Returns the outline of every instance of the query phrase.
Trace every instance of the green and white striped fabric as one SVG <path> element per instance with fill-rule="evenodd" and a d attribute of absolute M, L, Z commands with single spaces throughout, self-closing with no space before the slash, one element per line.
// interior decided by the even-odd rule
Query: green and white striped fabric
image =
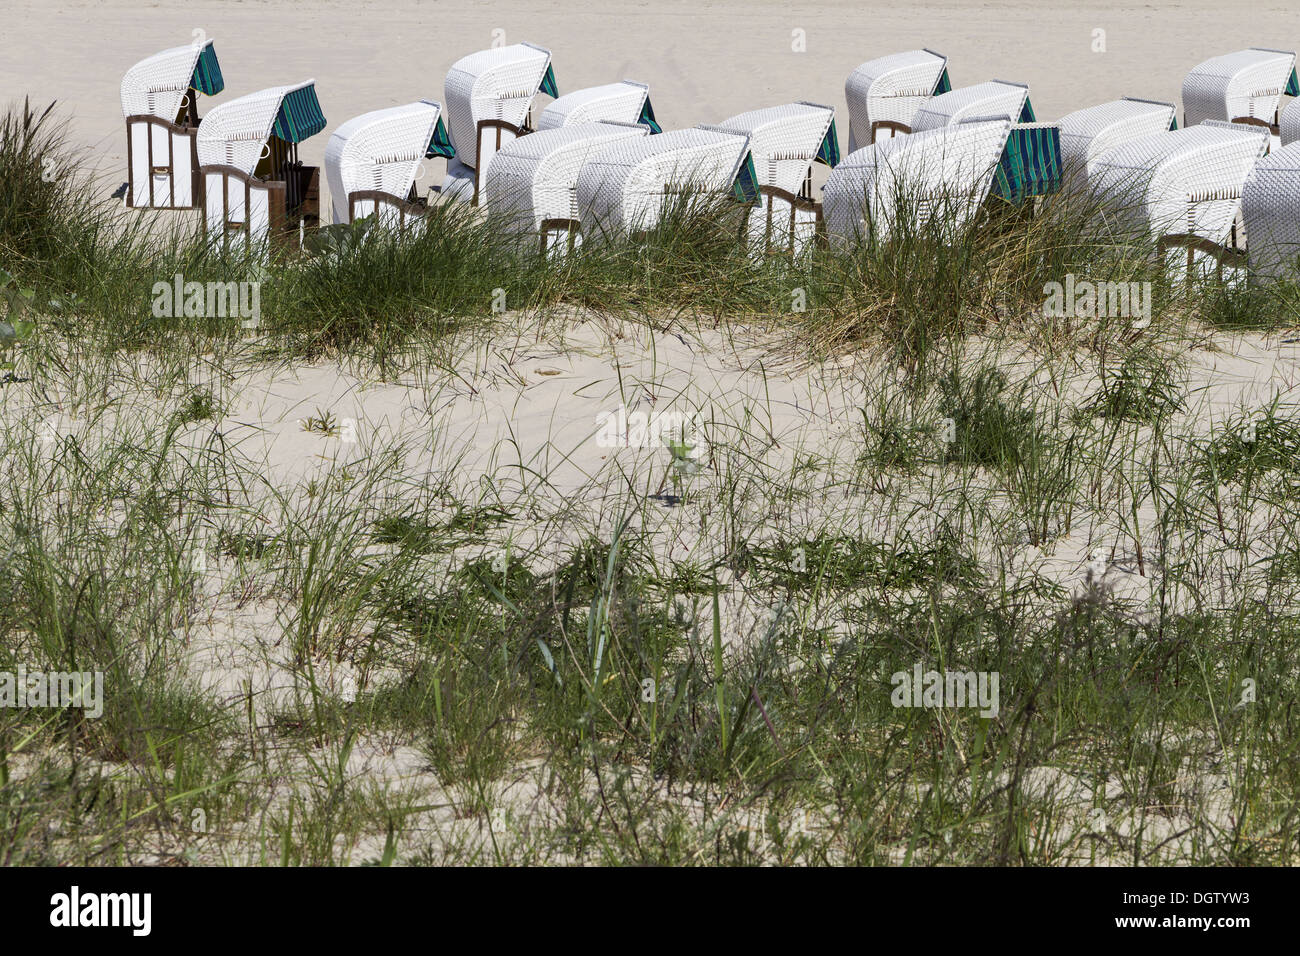
<path fill-rule="evenodd" d="M 1054 124 L 1034 124 L 1013 126 L 994 176 L 991 194 L 1012 203 L 1019 203 L 1030 197 L 1056 192 L 1061 188 L 1062 174 L 1060 127 Z"/>
<path fill-rule="evenodd" d="M 650 130 L 651 135 L 663 133 L 662 128 L 656 119 L 654 113 L 649 96 L 647 96 L 643 106 L 637 123 L 641 125 L 647 126 Z"/>
<path fill-rule="evenodd" d="M 833 169 L 839 164 L 841 158 L 835 122 L 833 118 L 819 148 L 815 160 L 824 164 Z"/>
<path fill-rule="evenodd" d="M 326 121 L 315 93 L 314 85 L 308 85 L 288 93 L 282 100 L 272 131 L 274 135 L 287 142 L 298 143 L 322 131 L 326 125 Z"/>
<path fill-rule="evenodd" d="M 558 98 L 558 91 L 552 65 L 548 64 L 545 74 L 539 87 L 538 92 L 543 93 L 554 98 Z"/>
<path fill-rule="evenodd" d="M 742 203 L 752 205 L 758 204 L 760 197 L 758 179 L 751 152 L 747 152 L 732 186 L 732 195 L 735 200 Z"/>
<path fill-rule="evenodd" d="M 443 157 L 449 159 L 455 156 L 455 151 L 441 116 L 439 115 L 431 141 L 425 154 L 426 158 Z"/>
<path fill-rule="evenodd" d="M 207 95 L 216 95 L 224 89 L 224 80 L 213 43 L 209 41 L 202 50 L 196 63 L 190 86 L 198 92 Z"/>

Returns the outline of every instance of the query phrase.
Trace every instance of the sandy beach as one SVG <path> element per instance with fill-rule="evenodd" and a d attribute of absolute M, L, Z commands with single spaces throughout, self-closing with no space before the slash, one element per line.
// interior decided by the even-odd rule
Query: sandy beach
<path fill-rule="evenodd" d="M 182 267 L 150 245 L 115 247 L 111 227 L 81 247 L 52 213 L 48 234 L 13 224 L 32 282 L 83 290 L 71 309 L 55 298 L 0 379 L 0 556 L 16 556 L 0 585 L 0 637 L 37 658 L 71 635 L 120 652 L 99 748 L 79 772 L 136 794 L 96 805 L 96 826 L 154 813 L 145 781 L 178 806 L 211 789 L 212 833 L 172 824 L 112 832 L 106 844 L 127 863 L 774 863 L 1293 863 L 1295 649 L 1300 647 L 1300 544 L 1292 510 L 1300 480 L 1300 348 L 1294 312 L 1256 323 L 1242 282 L 1168 283 L 1151 244 L 1116 260 L 1111 236 L 1081 245 L 1047 213 L 973 228 L 964 267 L 931 246 L 813 250 L 810 260 L 756 262 L 737 241 L 688 222 L 711 246 L 635 238 L 595 266 L 497 247 L 472 209 L 443 250 L 429 237 L 234 264 L 199 249 L 184 265 L 212 281 L 258 277 L 269 322 L 246 332 L 147 310 L 150 288 Z M 815 2 L 286 0 L 7 0 L 0 22 L 0 103 L 58 101 L 72 145 L 87 150 L 100 199 L 127 178 L 119 83 L 130 65 L 162 49 L 213 38 L 226 86 L 199 111 L 252 91 L 312 79 L 329 125 L 300 154 L 320 165 L 330 130 L 363 112 L 443 95 L 452 62 L 501 40 L 549 47 L 560 94 L 625 78 L 648 83 L 657 121 L 673 130 L 797 100 L 833 105 L 846 150 L 845 77 L 863 61 L 922 46 L 945 54 L 954 87 L 995 79 L 1027 83 L 1039 121 L 1129 95 L 1180 103 L 1182 77 L 1205 58 L 1254 45 L 1293 49 L 1300 41 L 1294 3 Z M 1002 706 L 995 716 L 894 710 L 889 676 L 952 660 L 1001 672 Z M 1095 267 L 1158 292 L 1156 316 L 1049 316 L 1037 288 Z M 0 840 L 18 862 L 100 861 L 76 813 L 51 803 L 36 827 Z M 0 793 L 36 805 L 68 775 L 62 740 L 36 736 Z M 625 422 L 668 414 L 700 426 L 690 458 L 669 435 L 631 441 Z M 177 738 L 204 748 L 191 778 L 150 779 Z M 610 826 L 601 766 L 642 803 Z M 812 822 L 808 841 L 768 840 L 764 815 Z M 178 731 L 161 747 L 136 717 L 156 706 Z M 197 213 L 140 212 L 147 224 L 199 221 Z M 739 829 L 762 838 L 732 855 L 719 849 Z M 83 594 L 96 615 L 90 638 L 78 631 Z"/>

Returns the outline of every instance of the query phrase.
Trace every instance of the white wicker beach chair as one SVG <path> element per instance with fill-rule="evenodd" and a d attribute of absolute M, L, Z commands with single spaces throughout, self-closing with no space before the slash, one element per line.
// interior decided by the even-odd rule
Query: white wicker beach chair
<path fill-rule="evenodd" d="M 1247 239 L 1247 251 L 1252 283 L 1264 284 L 1284 277 L 1294 281 L 1300 278 L 1300 143 L 1293 143 L 1274 151 L 1259 161 L 1243 186 L 1242 213 Z"/>
<path fill-rule="evenodd" d="M 912 120 L 918 110 L 933 96 L 948 92 L 951 88 L 946 68 L 947 58 L 933 51 L 922 49 L 890 55 L 863 63 L 850 74 L 845 85 L 845 95 L 850 117 L 848 152 L 873 144 L 882 129 L 892 135 L 912 132 Z"/>
<path fill-rule="evenodd" d="M 1211 258 L 1217 269 L 1238 264 L 1239 257 L 1233 254 L 1235 223 L 1241 205 L 1243 184 L 1269 146 L 1270 132 L 1260 127 L 1211 120 L 1180 130 L 1155 134 L 1125 143 L 1100 157 L 1095 164 L 1092 182 L 1099 195 L 1107 196 L 1118 221 L 1157 240 L 1166 263 L 1184 258 L 1188 272 L 1199 269 Z"/>
<path fill-rule="evenodd" d="M 369 112 L 345 122 L 331 136 L 325 151 L 325 173 L 330 192 L 333 223 L 341 224 L 374 214 L 379 223 L 391 228 L 404 229 L 410 220 L 419 219 L 428 207 L 414 195 L 416 180 L 424 177 L 425 161 L 440 156 L 450 159 L 450 142 L 441 120 L 441 105 L 431 101 L 420 102 Z"/>
<path fill-rule="evenodd" d="M 1287 146 L 1300 140 L 1300 97 L 1292 101 L 1282 112 L 1279 119 L 1279 125 L 1280 145 Z"/>
<path fill-rule="evenodd" d="M 197 135 L 197 151 L 203 188 L 206 229 L 211 240 L 235 244 L 278 240 L 319 224 L 319 167 L 307 166 L 298 161 L 297 144 L 324 129 L 326 121 L 316 96 L 313 80 L 301 84 L 270 88 L 218 105 L 207 115 Z"/>
<path fill-rule="evenodd" d="M 1185 126 L 1194 126 L 1206 120 L 1214 120 L 1259 125 L 1277 132 L 1277 112 L 1280 98 L 1294 83 L 1295 53 L 1254 48 L 1210 59 L 1200 64 L 1187 74 L 1182 87 Z"/>
<path fill-rule="evenodd" d="M 444 99 L 447 124 L 457 161 L 449 170 L 442 192 L 447 196 L 475 201 L 482 184 L 482 174 L 494 153 L 506 143 L 530 131 L 529 115 L 534 98 L 540 92 L 557 97 L 549 50 L 530 43 L 520 43 L 477 52 L 458 60 L 447 73 Z M 464 183 L 471 178 L 474 184 L 473 194 L 467 194 Z"/>
<path fill-rule="evenodd" d="M 653 229 L 660 220 L 667 197 L 687 193 L 743 193 L 746 201 L 757 202 L 757 187 L 747 136 L 703 126 L 639 138 L 620 140 L 606 146 L 580 169 L 576 190 L 583 235 L 590 241 L 594 236 L 626 234 Z"/>
<path fill-rule="evenodd" d="M 127 129 L 128 182 L 125 202 L 128 207 L 184 209 L 196 207 L 198 199 L 198 167 L 195 132 L 201 122 L 197 109 L 197 95 L 217 95 L 225 86 L 212 40 L 169 49 L 142 60 L 127 71 L 121 85 L 120 98 Z"/>
<path fill-rule="evenodd" d="M 536 129 L 540 131 L 581 123 L 609 122 L 646 125 L 652 133 L 663 132 L 656 119 L 650 102 L 648 85 L 628 80 L 579 90 L 560 96 L 540 112 Z"/>
<path fill-rule="evenodd" d="M 483 202 L 492 216 L 539 234 L 542 249 L 572 248 L 581 242 L 577 184 L 581 168 L 611 143 L 641 138 L 650 134 L 647 126 L 629 123 L 579 123 L 543 130 L 509 143 L 494 156 L 484 182 Z"/>
<path fill-rule="evenodd" d="M 1064 165 L 1066 182 L 1074 188 L 1086 188 L 1098 158 L 1113 149 L 1135 139 L 1176 128 L 1176 109 L 1173 104 L 1132 98 L 1125 98 L 1072 112 L 1060 119 L 1062 160 Z"/>
<path fill-rule="evenodd" d="M 919 108 L 913 119 L 912 127 L 916 131 L 940 128 L 973 117 L 988 118 L 1004 115 L 1013 122 L 1034 122 L 1035 118 L 1027 85 L 995 80 L 953 90 L 930 99 Z"/>
<path fill-rule="evenodd" d="M 968 223 L 988 194 L 1014 124 L 1008 117 L 996 116 L 990 119 L 972 118 L 954 124 L 893 139 L 885 139 L 848 155 L 831 174 L 823 188 L 824 220 L 828 238 L 835 242 L 850 242 L 868 237 L 884 242 L 896 228 L 902 215 L 915 215 L 918 228 L 937 218 L 947 228 L 958 230 Z"/>
<path fill-rule="evenodd" d="M 747 227 L 751 243 L 764 253 L 775 247 L 795 254 L 802 251 L 815 236 L 821 216 L 821 206 L 812 195 L 812 164 L 820 159 L 833 169 L 840 162 L 833 108 L 805 102 L 796 103 L 746 112 L 723 121 L 717 128 L 748 136 L 759 188 L 760 204 L 749 214 Z"/>

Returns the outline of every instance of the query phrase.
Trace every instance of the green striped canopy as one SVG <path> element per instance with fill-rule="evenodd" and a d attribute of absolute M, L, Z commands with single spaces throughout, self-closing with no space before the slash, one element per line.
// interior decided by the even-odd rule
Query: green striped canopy
<path fill-rule="evenodd" d="M 662 133 L 662 127 L 657 123 L 649 97 L 647 96 L 643 105 L 640 116 L 638 120 L 638 124 L 648 126 L 652 135 Z"/>
<path fill-rule="evenodd" d="M 272 133 L 285 142 L 298 143 L 322 131 L 326 125 L 326 121 L 316 96 L 313 83 L 286 94 L 282 100 L 273 128 Z"/>
<path fill-rule="evenodd" d="M 947 68 L 945 66 L 934 90 L 933 95 L 937 96 L 951 91 L 952 87 Z"/>
<path fill-rule="evenodd" d="M 1293 68 L 1285 90 L 1285 94 L 1291 96 L 1300 96 L 1300 78 L 1298 78 L 1296 69 Z"/>
<path fill-rule="evenodd" d="M 833 117 L 819 148 L 815 160 L 824 164 L 833 169 L 839 164 L 841 158 L 835 122 Z"/>
<path fill-rule="evenodd" d="M 454 156 L 454 149 L 442 119 L 440 115 L 437 121 L 433 136 L 426 152 L 426 158 L 433 158 L 439 156 L 449 159 Z"/>
<path fill-rule="evenodd" d="M 759 188 L 757 176 L 751 153 L 747 152 L 732 186 L 732 195 L 735 200 L 742 203 L 753 205 L 759 202 Z"/>
<path fill-rule="evenodd" d="M 190 86 L 198 92 L 207 95 L 216 95 L 224 89 L 224 80 L 212 41 L 209 41 L 202 50 L 197 61 L 191 81 Z"/>
<path fill-rule="evenodd" d="M 1036 122 L 1036 117 L 1029 96 L 1027 95 L 1019 118 L 1017 122 L 1022 123 L 1032 123 Z"/>
<path fill-rule="evenodd" d="M 1060 129 L 1058 125 L 1042 126 L 1015 126 L 1011 132 L 997 169 L 991 191 L 993 195 L 1013 203 L 1019 203 L 1030 197 L 1059 191 L 1061 184 L 1061 170 Z"/>
<path fill-rule="evenodd" d="M 538 92 L 546 94 L 554 98 L 558 98 L 558 91 L 552 65 L 548 63 L 547 69 L 540 86 Z"/>

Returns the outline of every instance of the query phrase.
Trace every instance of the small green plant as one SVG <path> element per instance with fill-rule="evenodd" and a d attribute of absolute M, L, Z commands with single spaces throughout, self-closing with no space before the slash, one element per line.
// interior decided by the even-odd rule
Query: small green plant
<path fill-rule="evenodd" d="M 695 453 L 696 443 L 687 442 L 684 436 L 679 439 L 669 438 L 666 443 L 670 456 L 668 477 L 672 483 L 675 497 L 682 497 L 692 478 L 704 470 Z"/>
<path fill-rule="evenodd" d="M 1169 358 L 1144 350 L 1126 358 L 1117 374 L 1107 374 L 1103 365 L 1101 385 L 1096 395 L 1083 409 L 1084 414 L 1102 418 L 1151 424 L 1183 408 L 1179 386 L 1174 377 Z"/>
<path fill-rule="evenodd" d="M 0 320 L 0 356 L 4 356 L 11 348 L 31 338 L 36 328 L 34 321 L 27 317 L 35 298 L 35 290 L 21 287 L 7 271 L 0 269 L 0 296 L 5 300 L 5 317 Z M 12 361 L 0 361 L 0 369 L 11 369 L 15 366 Z"/>
<path fill-rule="evenodd" d="M 306 432 L 317 433 L 331 437 L 339 435 L 339 427 L 333 414 L 318 408 L 315 413 L 302 420 L 301 429 Z"/>
<path fill-rule="evenodd" d="M 1282 415 L 1277 402 L 1261 412 L 1237 416 L 1222 427 L 1204 449 L 1200 472 L 1204 480 L 1220 483 L 1250 483 L 1260 476 L 1273 473 L 1287 480 L 1300 479 L 1300 420 Z"/>
<path fill-rule="evenodd" d="M 182 404 L 177 413 L 177 417 L 182 425 L 216 418 L 220 410 L 220 406 L 213 395 L 206 391 L 192 391 Z"/>

